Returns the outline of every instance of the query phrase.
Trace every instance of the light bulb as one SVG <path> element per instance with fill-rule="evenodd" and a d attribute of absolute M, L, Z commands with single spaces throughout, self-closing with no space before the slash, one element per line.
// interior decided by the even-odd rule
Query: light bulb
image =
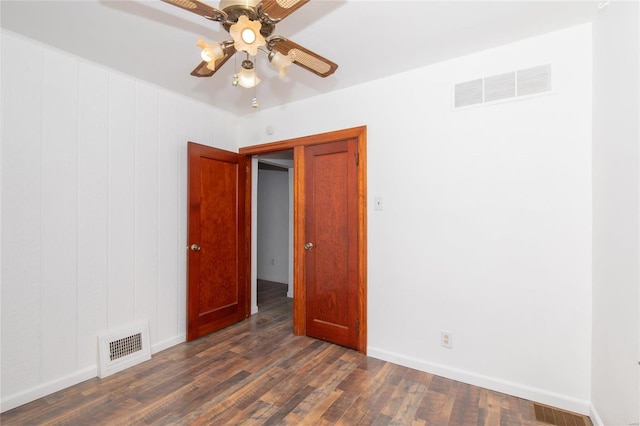
<path fill-rule="evenodd" d="M 221 45 L 217 43 L 210 44 L 201 39 L 198 39 L 197 45 L 202 48 L 201 55 L 202 60 L 208 63 L 207 68 L 215 71 L 215 63 L 220 59 L 224 57 L 225 55 L 224 51 Z"/>
<path fill-rule="evenodd" d="M 256 35 L 253 30 L 249 28 L 246 28 L 242 31 L 241 36 L 243 41 L 248 44 L 252 44 L 256 39 Z"/>

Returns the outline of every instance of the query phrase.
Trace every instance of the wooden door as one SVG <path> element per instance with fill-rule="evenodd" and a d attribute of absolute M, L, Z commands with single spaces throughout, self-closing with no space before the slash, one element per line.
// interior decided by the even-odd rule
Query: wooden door
<path fill-rule="evenodd" d="M 187 340 L 193 340 L 244 319 L 248 316 L 249 297 L 246 273 L 245 238 L 245 195 L 246 167 L 244 157 L 234 153 L 189 142 L 188 148 L 188 235 Z"/>
<path fill-rule="evenodd" d="M 306 294 L 306 335 L 352 348 L 358 349 L 359 316 L 358 291 L 358 178 L 357 167 L 358 159 L 356 138 L 342 141 L 305 147 L 305 272 Z"/>

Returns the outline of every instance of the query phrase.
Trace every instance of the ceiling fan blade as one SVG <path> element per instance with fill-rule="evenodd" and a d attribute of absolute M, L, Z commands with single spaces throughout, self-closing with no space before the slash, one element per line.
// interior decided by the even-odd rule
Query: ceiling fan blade
<path fill-rule="evenodd" d="M 191 12 L 195 13 L 208 19 L 214 21 L 225 21 L 227 18 L 227 14 L 224 12 L 198 0 L 161 0 L 163 1 Z"/>
<path fill-rule="evenodd" d="M 283 39 L 275 44 L 273 49 L 284 55 L 289 54 L 295 64 L 312 72 L 321 77 L 326 77 L 334 73 L 338 66 L 338 65 L 331 61 L 301 46 L 296 43 L 286 39 Z"/>
<path fill-rule="evenodd" d="M 222 58 L 216 61 L 216 65 L 215 70 L 212 70 L 207 67 L 208 63 L 203 60 L 191 73 L 191 75 L 197 77 L 209 77 L 219 70 L 221 66 L 225 63 L 236 53 L 236 49 L 232 46 L 228 46 L 225 51 L 226 55 Z"/>
<path fill-rule="evenodd" d="M 280 20 L 285 18 L 311 0 L 262 0 L 262 11 L 268 15 L 271 19 L 276 20 Z"/>
<path fill-rule="evenodd" d="M 204 61 L 202 61 L 191 73 L 192 76 L 201 77 L 208 77 L 212 76 L 215 72 L 215 70 L 211 70 L 207 67 L 208 63 Z"/>

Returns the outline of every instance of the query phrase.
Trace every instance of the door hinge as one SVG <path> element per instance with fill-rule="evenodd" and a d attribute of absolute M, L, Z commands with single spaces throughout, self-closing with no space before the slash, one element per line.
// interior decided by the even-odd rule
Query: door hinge
<path fill-rule="evenodd" d="M 355 330 L 356 334 L 360 335 L 359 334 L 360 326 L 359 319 L 356 319 Z"/>
<path fill-rule="evenodd" d="M 359 153 L 356 152 L 355 155 L 355 163 L 357 167 L 359 164 Z"/>

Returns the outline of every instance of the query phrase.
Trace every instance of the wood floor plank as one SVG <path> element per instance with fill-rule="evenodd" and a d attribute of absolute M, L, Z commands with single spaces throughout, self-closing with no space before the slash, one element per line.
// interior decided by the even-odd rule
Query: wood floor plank
<path fill-rule="evenodd" d="M 332 391 L 328 389 L 316 389 L 311 393 L 292 410 L 284 419 L 286 423 L 293 424 L 307 424 L 314 425 L 319 423 L 322 416 L 328 408 L 340 395 L 343 391 L 336 390 Z"/>
<path fill-rule="evenodd" d="M 395 414 L 392 419 L 392 424 L 403 424 L 408 419 L 415 419 L 415 414 L 419 407 L 427 387 L 427 384 L 413 381 L 407 381 L 408 385 L 406 392 Z"/>
<path fill-rule="evenodd" d="M 340 395 L 327 409 L 321 417 L 321 421 L 333 425 L 337 423 L 343 415 L 348 408 L 356 401 L 357 395 L 353 393 L 344 391 L 338 388 L 337 390 L 341 390 Z"/>
<path fill-rule="evenodd" d="M 443 417 L 444 408 L 447 401 L 447 396 L 443 394 L 429 390 L 427 390 L 423 396 L 420 406 L 416 412 L 415 417 L 422 420 L 425 420 L 427 424 L 445 424 L 449 421 Z"/>
<path fill-rule="evenodd" d="M 458 387 L 456 394 L 455 401 L 451 413 L 449 422 L 453 424 L 458 424 L 473 425 L 477 424 L 479 415 L 480 389 L 476 387 L 467 384 L 461 383 Z"/>
<path fill-rule="evenodd" d="M 393 364 L 387 363 L 373 376 L 372 380 L 367 380 L 363 382 L 363 386 L 357 399 L 347 410 L 337 423 L 343 425 L 358 424 L 364 424 L 371 423 L 379 413 L 382 407 L 394 390 L 394 383 L 398 383 L 402 376 L 404 376 L 408 370 Z"/>
<path fill-rule="evenodd" d="M 289 414 L 291 412 L 315 390 L 309 386 L 305 386 L 299 391 L 291 395 L 282 406 L 280 406 L 279 410 L 271 416 L 268 420 L 268 424 L 281 424 L 284 420 Z"/>
<path fill-rule="evenodd" d="M 259 313 L 244 321 L 192 342 L 186 342 L 153 355 L 151 360 L 104 379 L 92 379 L 1 414 L 1 425 L 273 425 L 365 425 L 538 426 L 531 401 L 476 387 L 365 356 L 355 351 L 318 340 L 292 334 L 292 300 L 286 297 L 287 285 L 261 282 L 258 291 Z M 592 425 L 585 416 L 585 424 Z"/>

